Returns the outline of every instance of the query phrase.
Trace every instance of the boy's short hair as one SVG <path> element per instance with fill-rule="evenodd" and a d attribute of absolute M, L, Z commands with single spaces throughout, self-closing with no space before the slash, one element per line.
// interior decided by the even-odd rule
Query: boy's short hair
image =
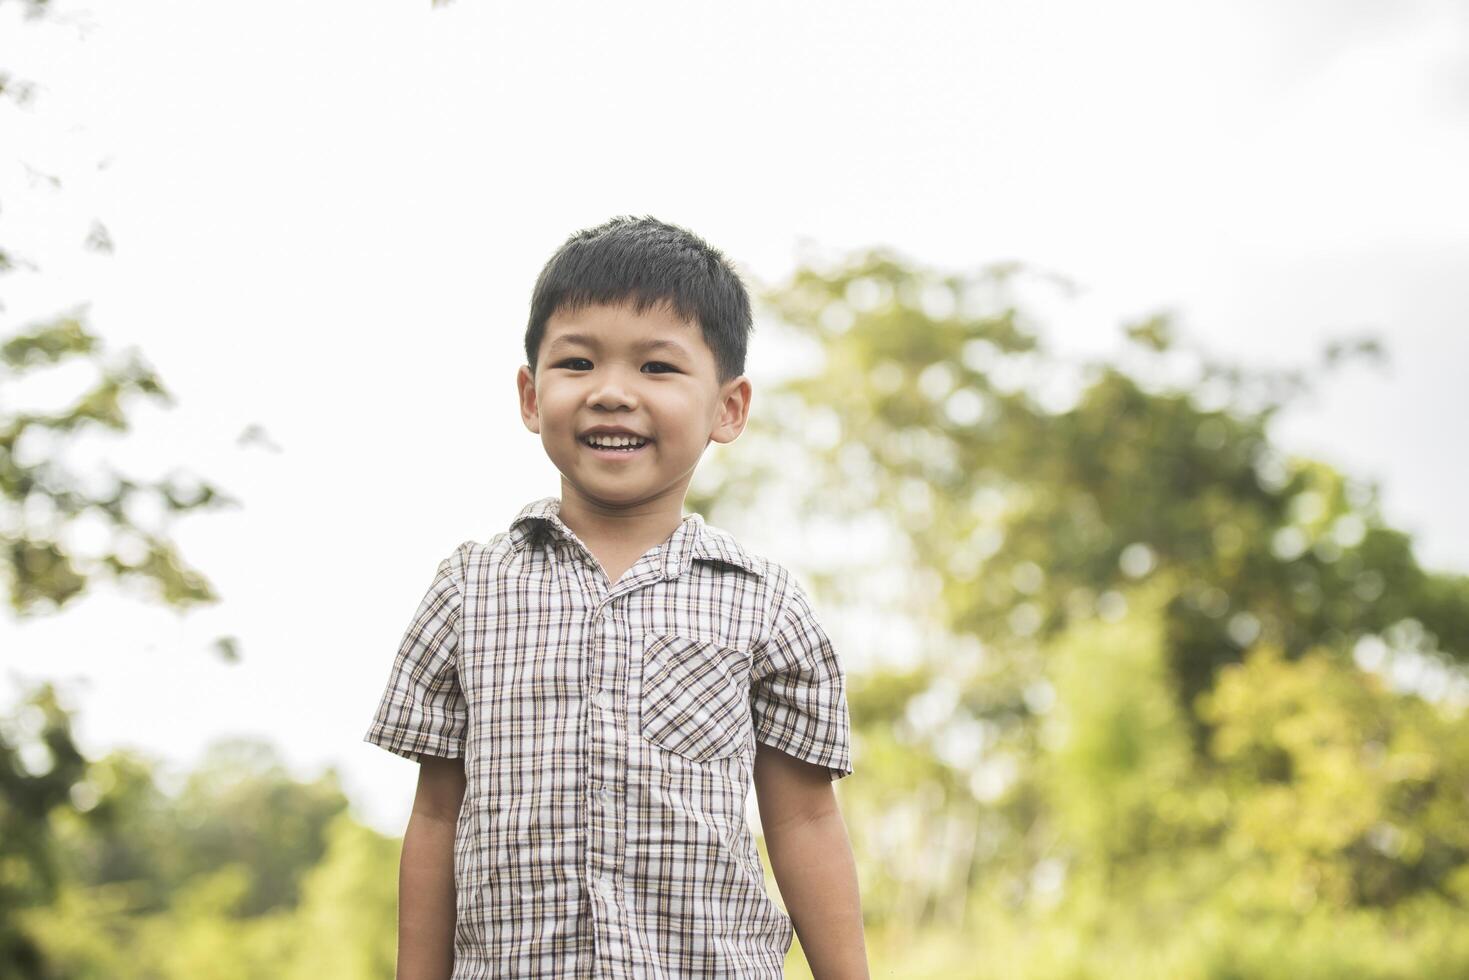
<path fill-rule="evenodd" d="M 524 346 L 532 375 L 547 322 L 554 313 L 600 303 L 616 303 L 630 299 L 639 313 L 664 302 L 680 316 L 699 324 L 705 341 L 713 352 L 720 384 L 743 373 L 749 333 L 752 329 L 751 303 L 744 285 L 725 256 L 691 231 L 648 217 L 617 216 L 600 225 L 573 233 L 546 263 L 535 284 Z"/>

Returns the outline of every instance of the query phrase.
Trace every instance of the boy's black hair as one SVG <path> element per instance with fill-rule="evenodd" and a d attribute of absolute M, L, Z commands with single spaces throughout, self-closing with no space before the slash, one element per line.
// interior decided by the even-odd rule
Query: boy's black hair
<path fill-rule="evenodd" d="M 527 360 L 533 375 L 547 322 L 556 311 L 630 300 L 638 312 L 666 302 L 682 317 L 699 324 L 705 341 L 713 352 L 720 385 L 743 373 L 749 333 L 752 329 L 751 303 L 744 285 L 724 255 L 691 231 L 648 217 L 617 216 L 600 225 L 573 233 L 549 259 L 535 283 L 525 341 Z"/>

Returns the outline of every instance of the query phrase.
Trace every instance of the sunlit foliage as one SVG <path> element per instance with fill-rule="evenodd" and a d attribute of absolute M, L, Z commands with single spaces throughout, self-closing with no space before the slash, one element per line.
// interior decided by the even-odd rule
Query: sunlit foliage
<path fill-rule="evenodd" d="M 692 504 L 735 526 L 783 506 L 813 524 L 850 521 L 848 539 L 885 541 L 877 561 L 837 556 L 808 570 L 832 614 L 884 604 L 941 625 L 948 638 L 852 678 L 850 698 L 864 776 L 839 784 L 861 865 L 864 903 L 873 930 L 907 949 L 921 937 L 981 937 L 1014 951 L 1016 974 L 984 957 L 937 958 L 932 976 L 1295 976 L 1319 949 L 1305 921 L 1373 922 L 1325 958 L 1343 975 L 1399 975 L 1384 963 L 1469 965 L 1463 943 L 1435 948 L 1464 901 L 1469 845 L 1453 815 L 1469 798 L 1462 710 L 1468 698 L 1469 578 L 1420 568 L 1408 536 L 1384 524 L 1374 487 L 1321 461 L 1290 456 L 1272 439 L 1272 422 L 1346 357 L 1382 355 L 1372 340 L 1333 342 L 1317 373 L 1242 369 L 1183 343 L 1169 315 L 1121 325 L 1116 352 L 1089 362 L 1054 351 L 1025 297 L 1054 284 L 1015 265 L 940 274 L 881 250 L 807 265 L 765 295 L 771 323 L 811 356 L 762 397 L 748 437 L 718 456 Z M 1247 930 L 1262 953 L 1259 967 L 1236 974 L 1219 951 Z M 1017 938 L 1042 920 L 1054 942 L 1030 954 Z"/>

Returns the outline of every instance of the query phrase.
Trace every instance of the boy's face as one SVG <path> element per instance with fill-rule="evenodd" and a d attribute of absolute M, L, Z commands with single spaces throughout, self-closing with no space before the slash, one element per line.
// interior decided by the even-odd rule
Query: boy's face
<path fill-rule="evenodd" d="M 679 511 L 694 470 L 710 440 L 731 443 L 745 427 L 752 388 L 744 375 L 718 384 L 714 355 L 697 324 L 684 320 L 665 304 L 638 313 L 629 303 L 592 305 L 551 315 L 539 349 L 535 375 L 522 365 L 517 378 L 523 420 L 529 430 L 540 434 L 544 448 L 563 477 L 563 495 L 576 493 L 591 508 L 616 510 L 662 504 Z M 636 449 L 600 449 L 587 444 L 589 430 L 606 427 L 625 430 L 647 441 Z"/>

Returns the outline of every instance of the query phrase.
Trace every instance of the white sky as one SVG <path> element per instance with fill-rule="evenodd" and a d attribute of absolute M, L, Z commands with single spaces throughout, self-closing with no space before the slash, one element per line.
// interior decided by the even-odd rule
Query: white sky
<path fill-rule="evenodd" d="M 303 777 L 335 762 L 366 820 L 401 832 L 415 767 L 361 741 L 400 636 L 439 560 L 461 541 L 501 530 L 525 501 L 557 492 L 556 473 L 516 416 L 514 387 L 529 291 L 541 263 L 569 232 L 619 213 L 649 213 L 693 228 L 735 258 L 757 283 L 780 279 L 808 241 L 824 252 L 881 244 L 944 268 L 1014 258 L 1077 280 L 1085 293 L 1054 311 L 1047 337 L 1064 350 L 1110 350 L 1122 320 L 1169 308 L 1211 350 L 1258 365 L 1304 364 L 1331 335 L 1376 330 L 1390 347 L 1389 372 L 1349 368 L 1277 430 L 1286 445 L 1383 483 L 1387 512 L 1433 568 L 1469 568 L 1464 438 L 1469 268 L 1469 13 L 1453 2 L 1162 3 L 559 3 L 263 2 L 229 5 L 135 0 L 82 13 L 63 4 L 61 24 L 22 25 L 15 3 L 0 7 L 0 64 L 43 86 L 30 110 L 0 107 L 0 241 L 43 269 L 4 280 L 5 330 L 90 299 L 92 325 L 115 351 L 136 345 L 179 399 L 174 411 L 142 410 L 133 437 L 98 443 L 100 456 L 141 478 L 182 466 L 222 485 L 245 506 L 179 523 L 174 535 L 227 601 L 185 618 L 105 588 L 62 616 L 23 625 L 0 619 L 7 684 L 46 677 L 68 681 L 85 749 L 129 745 L 185 767 L 214 734 L 251 731 L 274 739 Z M 766 527 L 732 528 L 753 549 L 802 569 L 804 539 Z M 781 367 L 779 348 L 757 329 L 749 366 L 757 386 Z M 885 639 L 831 623 L 852 664 Z M 202 649 L 220 633 L 240 636 L 244 662 L 224 666 Z M 99 257 L 79 248 L 94 216 L 109 228 L 117 252 Z M 262 424 L 280 452 L 232 441 L 250 423 Z M 52 194 L 20 162 L 63 181 Z"/>

